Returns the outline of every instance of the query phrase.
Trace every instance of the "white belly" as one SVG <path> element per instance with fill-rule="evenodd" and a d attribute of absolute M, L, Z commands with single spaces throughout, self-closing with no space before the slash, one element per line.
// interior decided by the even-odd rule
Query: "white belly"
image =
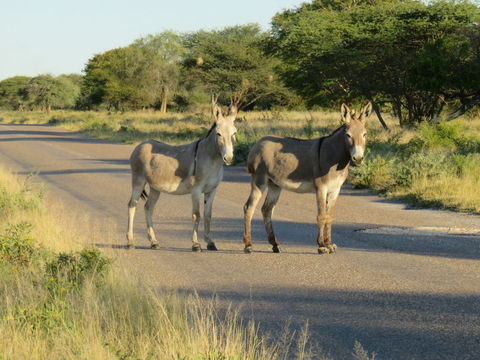
<path fill-rule="evenodd" d="M 193 185 L 193 178 L 189 177 L 183 181 L 161 182 L 163 183 L 153 185 L 153 188 L 158 191 L 163 192 L 170 194 L 177 195 L 181 195 L 190 193 Z"/>
<path fill-rule="evenodd" d="M 315 187 L 313 183 L 314 182 L 298 182 L 287 180 L 283 180 L 278 182 L 274 181 L 275 183 L 283 189 L 294 192 L 299 193 L 310 193 L 315 192 Z"/>

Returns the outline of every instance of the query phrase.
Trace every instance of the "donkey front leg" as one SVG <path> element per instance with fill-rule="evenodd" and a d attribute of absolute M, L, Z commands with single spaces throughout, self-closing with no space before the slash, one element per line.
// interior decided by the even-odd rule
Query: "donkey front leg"
<path fill-rule="evenodd" d="M 318 248 L 318 252 L 321 254 L 329 253 L 332 251 L 325 245 L 325 231 L 327 220 L 327 188 L 322 186 L 317 189 L 316 193 L 317 207 L 317 215 L 318 235 L 317 240 Z"/>
<path fill-rule="evenodd" d="M 210 235 L 210 228 L 212 212 L 212 207 L 214 198 L 216 193 L 216 188 L 210 192 L 204 194 L 204 238 L 207 243 L 207 249 L 215 251 L 217 250 L 215 243 L 211 240 Z"/>
<path fill-rule="evenodd" d="M 326 206 L 327 220 L 326 218 L 325 235 L 324 242 L 326 246 L 330 253 L 336 252 L 337 246 L 332 242 L 331 235 L 331 231 L 333 220 L 334 211 L 335 205 L 341 188 L 339 188 L 331 193 L 327 194 Z"/>
<path fill-rule="evenodd" d="M 192 219 L 193 223 L 192 246 L 192 251 L 197 252 L 201 252 L 201 247 L 198 241 L 198 230 L 200 219 L 200 202 L 201 192 L 198 188 L 193 188 L 191 193 L 192 201 Z"/>

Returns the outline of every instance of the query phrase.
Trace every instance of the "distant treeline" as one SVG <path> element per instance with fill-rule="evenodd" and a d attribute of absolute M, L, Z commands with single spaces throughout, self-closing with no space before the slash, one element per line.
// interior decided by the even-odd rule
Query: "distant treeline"
<path fill-rule="evenodd" d="M 374 102 L 377 113 L 383 108 L 391 110 L 403 126 L 437 119 L 445 110 L 456 109 L 459 115 L 480 101 L 480 7 L 473 1 L 442 0 L 438 1 L 398 0 L 316 0 L 277 14 L 273 17 L 271 31 L 264 32 L 255 24 L 228 27 L 221 30 L 186 33 L 165 32 L 144 37 L 127 46 L 110 50 L 96 55 L 87 62 L 83 75 L 39 76 L 31 78 L 19 76 L 0 81 L 0 107 L 13 110 L 50 109 L 134 110 L 152 108 L 165 112 L 170 109 L 177 111 L 194 108 L 209 101 L 211 94 L 219 94 L 222 102 L 233 102 L 245 109 L 266 109 L 274 107 L 304 108 L 337 106 L 340 101 L 358 102 L 368 99 Z"/>

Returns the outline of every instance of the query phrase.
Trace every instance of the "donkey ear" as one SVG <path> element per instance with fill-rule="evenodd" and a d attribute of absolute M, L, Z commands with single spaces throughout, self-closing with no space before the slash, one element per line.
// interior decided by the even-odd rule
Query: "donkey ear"
<path fill-rule="evenodd" d="M 371 102 L 369 101 L 361 110 L 360 116 L 359 118 L 362 122 L 366 122 L 366 121 L 370 115 L 371 115 L 373 106 Z"/>
<path fill-rule="evenodd" d="M 223 115 L 221 109 L 218 104 L 214 103 L 212 103 L 212 112 L 216 122 L 218 122 L 222 120 L 223 119 Z"/>
<path fill-rule="evenodd" d="M 229 107 L 227 116 L 234 118 L 232 119 L 234 120 L 238 112 L 238 107 L 236 105 L 232 104 Z"/>
<path fill-rule="evenodd" d="M 348 106 L 344 103 L 343 103 L 340 110 L 341 112 L 341 117 L 343 122 L 348 125 L 351 121 L 351 111 Z"/>

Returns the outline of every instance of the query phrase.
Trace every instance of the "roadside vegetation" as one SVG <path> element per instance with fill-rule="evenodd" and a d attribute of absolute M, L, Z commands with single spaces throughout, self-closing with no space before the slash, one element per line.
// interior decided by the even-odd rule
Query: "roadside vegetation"
<path fill-rule="evenodd" d="M 372 189 L 390 198 L 398 198 L 412 205 L 480 213 L 480 177 L 480 117 L 475 115 L 437 124 L 422 123 L 418 128 L 402 128 L 394 125 L 394 117 L 383 116 L 391 130 L 385 131 L 373 114 L 368 124 L 369 140 L 366 161 L 361 167 L 352 169 L 349 180 L 355 187 Z M 90 136 L 114 141 L 134 144 L 152 138 L 174 144 L 179 144 L 195 140 L 205 135 L 211 125 L 212 119 L 206 108 L 203 112 L 162 114 L 158 112 L 127 112 L 123 113 L 56 111 L 49 114 L 41 112 L 0 112 L 0 121 L 12 123 L 54 124 L 73 131 L 80 131 Z M 251 145 L 267 133 L 303 138 L 313 138 L 327 135 L 340 125 L 338 112 L 318 111 L 279 111 L 241 111 L 236 122 L 238 130 L 234 161 L 236 165 L 243 165 Z"/>
<path fill-rule="evenodd" d="M 260 334 L 254 322 L 242 322 L 235 310 L 220 310 L 213 299 L 202 299 L 195 295 L 180 295 L 172 291 L 158 292 L 127 276 L 112 259 L 93 247 L 85 246 L 84 239 L 75 235 L 75 225 L 71 224 L 65 229 L 67 219 L 47 206 L 41 191 L 33 189 L 28 180 L 20 180 L 0 169 L 0 299 L 0 359 L 212 359 L 282 359 L 293 356 L 297 359 L 313 358 L 306 345 L 308 332 L 296 335 L 287 329 L 282 342 L 271 343 L 266 335 Z"/>

